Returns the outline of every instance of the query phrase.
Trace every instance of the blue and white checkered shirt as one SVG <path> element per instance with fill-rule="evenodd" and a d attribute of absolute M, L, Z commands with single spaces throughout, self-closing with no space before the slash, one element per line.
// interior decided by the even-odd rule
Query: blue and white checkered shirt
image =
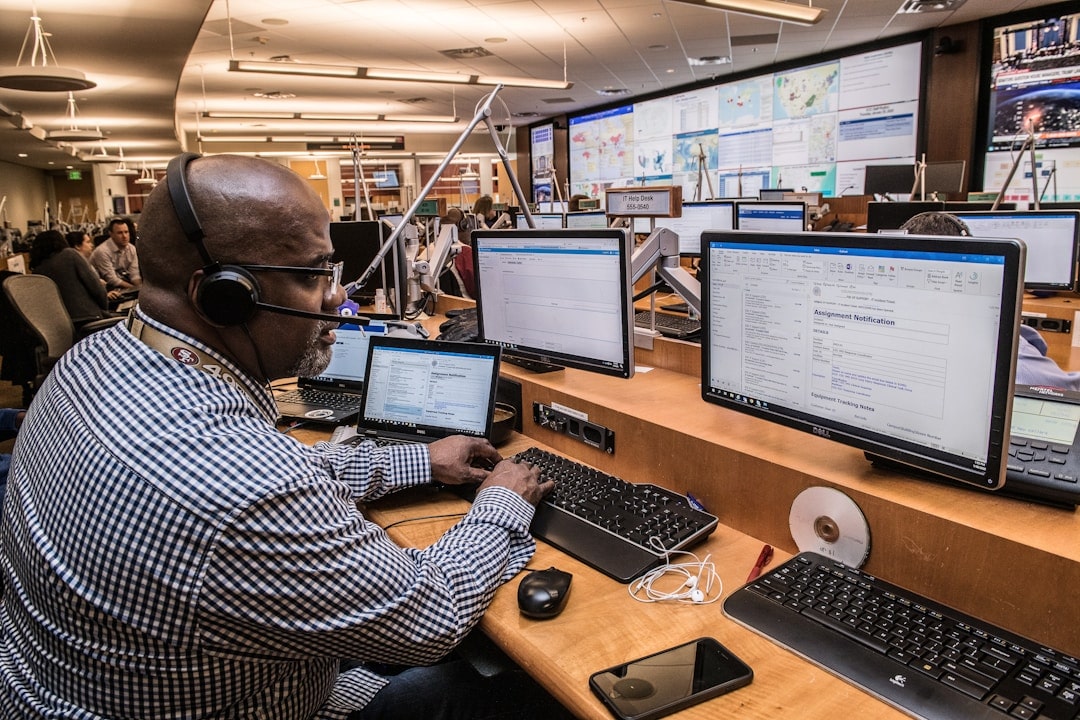
<path fill-rule="evenodd" d="M 383 450 L 318 443 L 312 448 L 274 430 L 274 402 L 269 392 L 219 357 L 247 385 L 247 393 L 150 349 L 121 324 L 80 342 L 55 368 L 34 401 L 17 440 L 0 531 L 0 679 L 0 715 L 6 718 L 340 718 L 368 703 L 386 681 L 361 667 L 339 676 L 339 659 L 428 665 L 451 650 L 478 621 L 497 588 L 523 568 L 535 549 L 528 528 L 534 509 L 509 489 L 491 488 L 479 494 L 466 517 L 435 544 L 424 550 L 402 549 L 358 512 L 355 502 L 430 481 L 429 457 L 424 445 Z M 147 321 L 215 357 L 209 347 Z"/>

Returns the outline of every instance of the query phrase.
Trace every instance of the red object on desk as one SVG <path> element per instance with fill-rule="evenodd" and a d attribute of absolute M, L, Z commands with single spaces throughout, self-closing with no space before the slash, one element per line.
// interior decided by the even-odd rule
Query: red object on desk
<path fill-rule="evenodd" d="M 746 582 L 750 582 L 757 578 L 771 559 L 773 554 L 773 549 L 771 545 L 766 544 L 762 549 L 755 564 L 751 570 Z"/>

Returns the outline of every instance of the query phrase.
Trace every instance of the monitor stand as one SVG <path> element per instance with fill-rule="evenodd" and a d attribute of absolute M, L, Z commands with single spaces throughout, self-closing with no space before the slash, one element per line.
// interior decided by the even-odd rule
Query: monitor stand
<path fill-rule="evenodd" d="M 504 352 L 502 355 L 502 361 L 525 369 L 537 373 L 545 373 L 559 371 L 564 369 L 562 366 L 519 356 Z"/>

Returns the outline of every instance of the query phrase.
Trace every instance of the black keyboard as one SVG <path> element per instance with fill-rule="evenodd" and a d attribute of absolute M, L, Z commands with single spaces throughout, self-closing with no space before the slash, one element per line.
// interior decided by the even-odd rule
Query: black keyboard
<path fill-rule="evenodd" d="M 703 540 L 717 527 L 718 520 L 714 515 L 692 508 L 682 495 L 652 484 L 634 484 L 564 457 L 533 447 L 515 455 L 514 460 L 529 462 L 540 467 L 542 475 L 556 480 L 556 487 L 538 506 L 531 528 L 533 534 L 620 582 L 626 583 L 665 561 L 665 550 L 685 549 Z M 652 543 L 661 543 L 662 550 Z"/>
<path fill-rule="evenodd" d="M 314 388 L 298 388 L 281 393 L 275 397 L 277 403 L 299 403 L 329 408 L 337 410 L 348 410 L 359 409 L 361 402 L 361 395 L 321 390 Z"/>
<path fill-rule="evenodd" d="M 815 553 L 802 553 L 733 593 L 723 604 L 728 616 L 915 717 L 931 719 L 972 719 L 1037 718 L 1049 720 L 1074 720 L 1080 713 L 1080 663 L 1074 658 L 927 599 Z"/>
<path fill-rule="evenodd" d="M 683 316 L 660 313 L 655 313 L 655 329 L 664 336 L 679 339 L 683 339 L 695 336 L 700 333 L 701 327 L 700 321 Z M 635 326 L 643 328 L 650 328 L 650 311 L 638 311 L 635 315 Z"/>

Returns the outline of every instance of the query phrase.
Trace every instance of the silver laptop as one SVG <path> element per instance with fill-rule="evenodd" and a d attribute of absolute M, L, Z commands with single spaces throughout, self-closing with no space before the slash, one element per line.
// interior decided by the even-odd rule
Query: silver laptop
<path fill-rule="evenodd" d="M 343 325 L 335 329 L 336 339 L 330 364 L 320 375 L 313 377 L 299 377 L 295 389 L 279 393 L 275 397 L 280 417 L 286 419 L 298 419 L 313 422 L 338 424 L 353 420 L 359 412 L 362 400 L 361 392 L 364 385 L 369 339 L 384 336 L 389 330 L 383 323 L 374 322 L 365 326 Z"/>
<path fill-rule="evenodd" d="M 382 336 L 371 339 L 368 349 L 367 376 L 362 393 L 362 404 L 356 427 L 356 436 L 349 439 L 350 444 L 372 439 L 381 442 L 429 442 L 457 434 L 487 438 L 491 433 L 502 348 L 488 344 Z"/>

